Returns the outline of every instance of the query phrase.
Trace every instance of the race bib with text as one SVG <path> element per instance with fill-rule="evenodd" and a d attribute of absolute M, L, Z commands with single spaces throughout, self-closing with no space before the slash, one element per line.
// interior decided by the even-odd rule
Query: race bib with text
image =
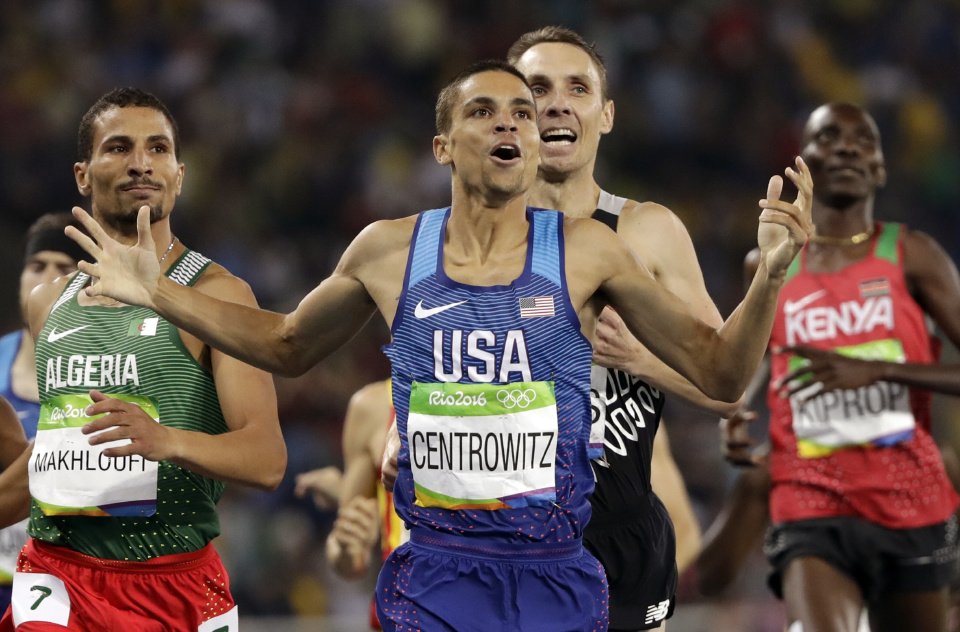
<path fill-rule="evenodd" d="M 819 458 L 845 448 L 873 446 L 887 446 L 908 440 L 912 437 L 916 423 L 910 404 L 909 388 L 901 384 L 881 381 L 855 389 L 843 389 L 816 394 L 816 384 L 800 391 L 791 397 L 793 428 L 797 439 L 798 455 L 804 458 Z M 905 358 L 901 342 L 892 338 L 833 349 L 840 354 L 861 359 L 903 362 Z M 788 365 L 789 372 L 804 366 L 807 360 L 791 356 Z M 815 395 L 804 403 L 804 397 Z"/>
<path fill-rule="evenodd" d="M 31 495 L 46 515 L 129 516 L 152 516 L 156 511 L 158 463 L 139 456 L 108 457 L 103 454 L 104 449 L 130 444 L 126 439 L 95 446 L 89 444 L 90 435 L 81 434 L 81 427 L 93 420 L 84 411 L 93 401 L 85 393 L 52 397 L 42 404 L 34 448 L 29 463 L 29 484 Z M 149 397 L 120 394 L 110 396 L 139 405 L 154 421 L 159 419 L 158 407 Z"/>
<path fill-rule="evenodd" d="M 413 382 L 411 389 L 409 414 L 407 422 L 407 437 L 417 505 L 450 509 L 496 509 L 550 505 L 556 500 L 556 455 L 558 432 L 556 399 L 553 382 L 522 382 L 503 385 Z"/>

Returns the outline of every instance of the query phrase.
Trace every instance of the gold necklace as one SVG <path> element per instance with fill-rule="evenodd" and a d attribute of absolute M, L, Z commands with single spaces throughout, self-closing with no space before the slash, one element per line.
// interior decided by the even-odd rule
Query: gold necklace
<path fill-rule="evenodd" d="M 173 236 L 169 244 L 164 253 L 159 260 L 158 263 L 162 266 L 163 263 L 172 250 L 175 244 L 178 240 L 177 236 Z"/>
<path fill-rule="evenodd" d="M 856 245 L 862 243 L 871 238 L 874 233 L 874 229 L 872 226 L 869 230 L 858 233 L 851 236 L 841 237 L 814 234 L 810 239 L 811 242 L 822 244 L 839 246 Z"/>

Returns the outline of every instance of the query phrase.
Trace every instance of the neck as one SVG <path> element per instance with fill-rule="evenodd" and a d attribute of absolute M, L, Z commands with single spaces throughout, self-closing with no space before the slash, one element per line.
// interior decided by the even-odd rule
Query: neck
<path fill-rule="evenodd" d="M 874 226 L 873 213 L 873 198 L 866 198 L 850 206 L 842 208 L 820 204 L 815 202 L 812 211 L 812 218 L 817 230 L 817 234 L 825 237 L 846 238 L 872 231 Z"/>
<path fill-rule="evenodd" d="M 518 235 L 525 242 L 527 233 L 526 206 L 526 197 L 522 194 L 501 202 L 463 194 L 458 195 L 455 189 L 445 237 L 446 245 L 445 249 L 449 253 L 459 253 L 469 258 L 484 261 L 488 261 L 493 253 L 515 247 Z"/>
<path fill-rule="evenodd" d="M 538 174 L 538 179 L 532 188 L 529 197 L 529 204 L 536 207 L 560 210 L 567 216 L 581 218 L 590 217 L 596 209 L 601 189 L 591 176 L 584 178 L 569 178 L 562 180 L 544 180 Z"/>

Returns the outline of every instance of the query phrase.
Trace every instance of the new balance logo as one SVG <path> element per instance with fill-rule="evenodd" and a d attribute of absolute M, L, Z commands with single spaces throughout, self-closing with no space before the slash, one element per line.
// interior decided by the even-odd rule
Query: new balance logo
<path fill-rule="evenodd" d="M 66 330 L 61 332 L 57 332 L 55 327 L 50 331 L 47 338 L 47 342 L 53 343 L 61 339 L 88 327 L 88 325 L 81 326 Z"/>
<path fill-rule="evenodd" d="M 645 620 L 645 624 L 648 624 L 664 620 L 669 613 L 671 600 L 668 599 L 648 607 Z"/>
<path fill-rule="evenodd" d="M 421 299 L 415 307 L 414 316 L 419 319 L 426 318 L 440 313 L 452 308 L 463 304 L 467 302 L 467 300 L 460 301 L 431 308 L 426 308 L 423 306 L 423 302 Z"/>

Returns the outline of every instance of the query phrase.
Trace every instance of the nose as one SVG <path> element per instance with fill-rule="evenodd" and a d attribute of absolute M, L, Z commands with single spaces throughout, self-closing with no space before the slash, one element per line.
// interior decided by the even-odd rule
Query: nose
<path fill-rule="evenodd" d="M 544 115 L 550 116 L 554 116 L 570 114 L 571 110 L 567 96 L 561 90 L 553 90 L 537 105 Z"/>
<path fill-rule="evenodd" d="M 152 162 L 148 152 L 140 149 L 130 150 L 128 161 L 128 175 L 135 176 L 147 175 L 152 173 Z"/>
<path fill-rule="evenodd" d="M 40 283 L 50 283 L 62 275 L 58 266 L 51 263 L 45 265 L 42 271 Z"/>
<path fill-rule="evenodd" d="M 510 112 L 502 112 L 498 117 L 496 121 L 495 130 L 498 132 L 517 132 L 518 127 Z"/>
<path fill-rule="evenodd" d="M 838 153 L 847 154 L 859 154 L 862 149 L 858 138 L 856 134 L 841 134 L 838 138 L 835 149 Z"/>

